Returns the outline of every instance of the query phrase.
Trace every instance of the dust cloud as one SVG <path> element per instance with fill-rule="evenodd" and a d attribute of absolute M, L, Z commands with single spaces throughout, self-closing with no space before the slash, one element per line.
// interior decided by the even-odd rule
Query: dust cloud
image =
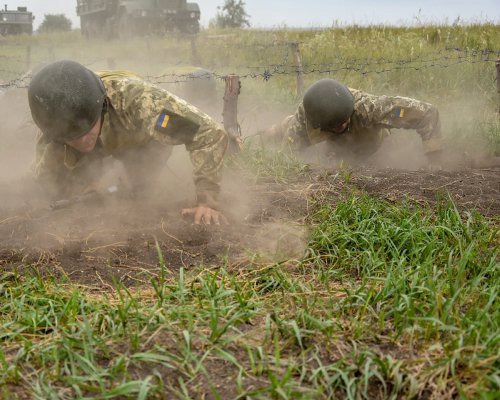
<path fill-rule="evenodd" d="M 118 185 L 121 191 L 103 201 L 76 204 L 66 208 L 55 210 L 50 209 L 51 201 L 32 178 L 31 165 L 33 161 L 37 129 L 30 117 L 26 89 L 11 89 L 0 97 L 2 114 L 0 158 L 0 251 L 22 249 L 35 259 L 40 251 L 62 263 L 80 264 L 81 274 L 92 261 L 111 256 L 137 258 L 146 255 L 139 249 L 148 248 L 150 259 L 158 259 L 152 241 L 156 237 L 172 240 L 173 246 L 196 247 L 196 253 L 210 254 L 210 242 L 214 242 L 216 256 L 220 258 L 232 247 L 241 252 L 255 252 L 264 260 L 275 262 L 290 258 L 299 258 L 306 247 L 304 227 L 290 222 L 284 222 L 283 215 L 277 215 L 272 202 L 262 196 L 257 203 L 250 183 L 233 171 L 227 170 L 223 181 L 220 202 L 231 226 L 209 228 L 216 232 L 223 230 L 221 235 L 201 232 L 179 213 L 182 208 L 194 206 L 195 189 L 192 174 L 192 165 L 184 146 L 174 146 L 170 156 L 153 185 L 146 191 L 130 197 L 131 183 L 122 162 L 107 157 L 104 161 L 99 179 L 99 189 Z M 244 136 L 269 127 L 272 122 L 287 115 L 284 108 L 279 116 L 261 101 L 243 96 L 240 106 L 240 118 Z M 199 105 L 200 109 L 222 123 L 223 88 L 218 85 L 216 94 L 218 101 Z M 171 91 L 182 97 L 186 97 L 181 86 Z M 148 175 L 149 170 L 135 171 L 140 175 Z"/>
<path fill-rule="evenodd" d="M 220 200 L 222 210 L 229 220 L 229 227 L 211 227 L 211 233 L 204 228 L 197 228 L 180 215 L 180 209 L 194 205 L 195 190 L 192 177 L 192 166 L 185 146 L 176 146 L 151 187 L 137 196 L 119 195 L 95 204 L 78 204 L 66 209 L 54 211 L 49 209 L 50 200 L 45 197 L 31 177 L 30 166 L 33 160 L 36 130 L 29 112 L 26 89 L 11 89 L 0 94 L 0 239 L 3 247 L 41 249 L 72 255 L 84 266 L 101 257 L 116 257 L 121 263 L 128 257 L 139 262 L 145 254 L 152 260 L 158 260 L 152 241 L 154 237 L 169 241 L 170 249 L 164 250 L 180 264 L 188 263 L 186 257 L 200 263 L 217 260 L 229 251 L 259 253 L 266 261 L 275 262 L 289 258 L 300 258 L 307 245 L 305 228 L 299 223 L 294 222 L 295 215 L 276 205 L 276 197 L 261 194 L 274 192 L 275 188 L 258 188 L 235 171 L 225 169 Z M 361 160 L 350 160 L 342 154 L 334 154 L 325 142 L 305 150 L 300 156 L 303 161 L 322 167 L 335 170 L 345 165 L 366 166 L 372 168 L 416 171 L 427 167 L 419 135 L 414 131 L 393 130 L 380 149 L 372 155 Z M 295 112 L 296 105 L 272 102 L 264 97 L 246 92 L 244 82 L 238 106 L 238 118 L 244 139 L 262 135 L 267 128 Z M 162 85 L 165 89 L 193 103 L 221 124 L 225 83 L 211 76 L 205 83 L 209 83 L 212 91 L 209 99 L 201 99 L 198 93 L 179 82 Z M 480 164 L 487 154 L 487 144 L 479 140 L 475 143 L 459 138 L 446 151 L 446 169 L 468 168 L 467 159 Z M 479 108 L 475 98 L 466 104 L 449 104 L 440 108 L 445 139 L 460 129 L 475 129 L 475 121 L 481 118 L 477 111 L 465 120 L 465 128 L 453 125 L 458 112 L 464 122 L 465 110 Z M 131 185 L 123 165 L 118 161 L 107 159 L 100 177 L 102 187 L 110 187 L 117 184 L 127 192 Z M 148 75 L 150 66 L 137 59 L 128 59 L 123 55 L 124 65 L 116 65 L 116 69 L 129 69 Z M 95 70 L 106 70 L 109 66 L 104 59 L 89 66 Z M 194 256 L 200 253 L 205 255 L 203 261 Z M 165 68 L 158 65 L 158 69 L 162 74 Z M 148 176 L 148 170 L 138 172 Z"/>
<path fill-rule="evenodd" d="M 11 209 L 30 202 L 37 202 L 39 194 L 30 172 L 30 165 L 33 160 L 34 154 L 35 128 L 30 116 L 27 101 L 27 93 L 26 89 L 11 88 L 0 94 L 0 139 L 0 203 L 2 209 Z"/>

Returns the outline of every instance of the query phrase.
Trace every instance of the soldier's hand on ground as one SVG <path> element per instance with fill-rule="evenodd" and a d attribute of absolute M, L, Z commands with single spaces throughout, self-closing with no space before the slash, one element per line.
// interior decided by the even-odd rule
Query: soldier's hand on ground
<path fill-rule="evenodd" d="M 434 151 L 426 154 L 427 160 L 428 160 L 429 168 L 433 170 L 439 170 L 443 169 L 443 152 L 440 150 L 436 151 Z"/>
<path fill-rule="evenodd" d="M 224 224 L 229 224 L 226 218 L 221 212 L 204 205 L 200 205 L 193 208 L 186 208 L 181 210 L 182 216 L 194 216 L 194 224 L 202 224 L 209 225 L 213 224 L 217 225 Z"/>

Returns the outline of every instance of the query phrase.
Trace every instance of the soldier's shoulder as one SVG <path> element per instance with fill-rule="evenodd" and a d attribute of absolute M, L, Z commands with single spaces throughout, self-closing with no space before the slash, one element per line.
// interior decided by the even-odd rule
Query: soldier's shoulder
<path fill-rule="evenodd" d="M 110 91 L 116 91 L 120 92 L 128 90 L 131 88 L 138 87 L 140 88 L 151 85 L 146 81 L 139 75 L 131 71 L 122 70 L 124 71 L 100 71 L 96 72 L 101 79 L 108 92 L 108 96 Z"/>
<path fill-rule="evenodd" d="M 360 89 L 357 89 L 349 87 L 349 90 L 353 96 L 355 100 L 371 97 L 378 97 L 365 91 Z"/>
<path fill-rule="evenodd" d="M 103 80 L 110 80 L 117 79 L 115 80 L 128 79 L 141 80 L 143 79 L 138 73 L 128 70 L 102 70 L 94 72 Z"/>

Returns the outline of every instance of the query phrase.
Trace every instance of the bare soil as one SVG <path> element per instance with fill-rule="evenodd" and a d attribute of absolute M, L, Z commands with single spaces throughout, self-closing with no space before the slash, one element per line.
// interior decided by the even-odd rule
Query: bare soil
<path fill-rule="evenodd" d="M 500 167 L 454 171 L 409 171 L 363 167 L 349 171 L 327 170 L 313 170 L 309 176 L 300 178 L 294 184 L 254 183 L 232 175 L 225 184 L 222 199 L 230 225 L 212 226 L 195 225 L 181 216 L 180 209 L 187 205 L 182 201 L 171 201 L 167 191 L 159 195 L 153 200 L 113 198 L 87 203 L 81 203 L 59 210 L 51 210 L 47 203 L 34 199 L 21 201 L 17 182 L 2 183 L 3 202 L 0 206 L 0 267 L 4 270 L 35 270 L 43 276 L 66 277 L 73 282 L 94 289 L 109 287 L 117 280 L 130 287 L 145 284 L 160 272 L 159 249 L 164 260 L 168 273 L 174 273 L 182 267 L 188 269 L 198 265 L 213 267 L 223 265 L 234 266 L 243 265 L 251 254 L 259 254 L 263 262 L 271 262 L 300 257 L 306 246 L 307 229 L 305 219 L 314 206 L 314 199 L 320 197 L 335 204 L 341 196 L 353 190 L 394 202 L 406 200 L 433 207 L 440 198 L 450 197 L 462 212 L 475 210 L 489 218 L 497 219 L 500 212 Z"/>
<path fill-rule="evenodd" d="M 361 169 L 353 172 L 352 184 L 372 195 L 391 201 L 399 201 L 406 199 L 428 205 L 434 205 L 437 201 L 451 199 L 462 211 L 475 210 L 488 217 L 494 217 L 500 215 L 500 167 L 491 168 L 473 169 L 454 171 L 401 171 L 390 169 L 377 170 L 373 169 Z"/>

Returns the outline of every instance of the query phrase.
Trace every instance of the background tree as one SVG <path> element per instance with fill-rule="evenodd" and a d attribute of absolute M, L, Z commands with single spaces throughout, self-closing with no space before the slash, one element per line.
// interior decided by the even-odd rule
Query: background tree
<path fill-rule="evenodd" d="M 49 15 L 44 15 L 44 19 L 40 26 L 38 30 L 40 32 L 62 32 L 71 31 L 72 21 L 63 14 L 47 14 Z"/>
<path fill-rule="evenodd" d="M 215 20 L 215 24 L 217 27 L 228 28 L 242 28 L 246 26 L 248 27 L 250 26 L 249 17 L 245 10 L 245 2 L 242 0 L 225 0 L 224 6 L 217 7 L 219 11 L 216 16 Z"/>

